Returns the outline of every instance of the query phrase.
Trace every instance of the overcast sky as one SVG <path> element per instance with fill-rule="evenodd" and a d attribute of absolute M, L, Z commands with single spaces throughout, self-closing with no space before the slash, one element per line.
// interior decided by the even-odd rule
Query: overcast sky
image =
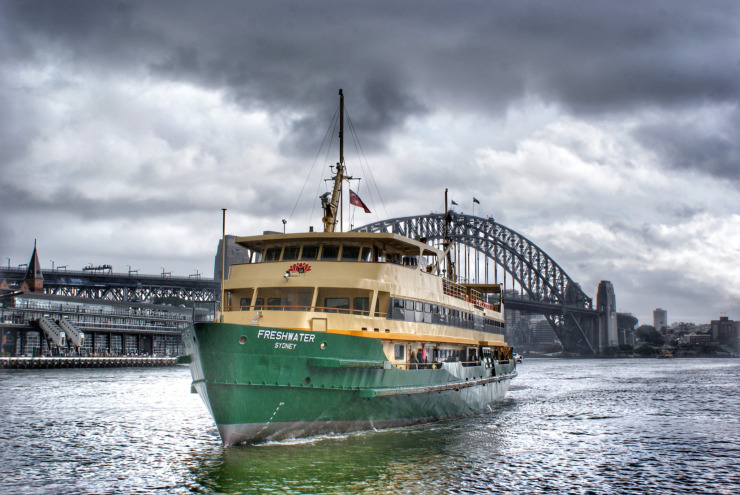
<path fill-rule="evenodd" d="M 383 219 L 442 211 L 445 187 L 464 213 L 472 213 L 472 197 L 479 199 L 475 214 L 492 217 L 541 246 L 594 300 L 599 279 L 614 282 L 618 308 L 652 325 L 652 309 L 666 308 L 669 321 L 707 322 L 723 314 L 740 320 L 740 1 L 649 1 L 467 2 L 391 1 L 190 2 L 178 1 L 0 1 L 0 260 L 15 266 L 28 261 L 36 238 L 42 267 L 111 264 L 115 270 L 212 275 L 216 247 L 221 234 L 221 208 L 227 208 L 227 234 L 246 235 L 272 230 L 304 231 L 322 223 L 318 200 L 337 152 L 320 148 L 338 103 L 337 90 L 343 87 L 348 113 L 362 148 L 360 159 L 353 139 L 346 139 L 345 155 L 351 175 L 364 179 L 353 186 L 374 213 L 354 212 L 355 226 Z"/>

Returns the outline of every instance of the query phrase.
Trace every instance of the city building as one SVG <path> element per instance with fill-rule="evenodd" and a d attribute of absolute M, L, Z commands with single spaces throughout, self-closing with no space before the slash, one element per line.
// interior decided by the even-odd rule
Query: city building
<path fill-rule="evenodd" d="M 700 333 L 692 333 L 687 336 L 687 341 L 689 345 L 708 344 L 712 342 L 712 337 L 710 334 Z"/>
<path fill-rule="evenodd" d="M 667 310 L 662 309 L 658 308 L 653 311 L 653 318 L 654 322 L 653 325 L 655 329 L 662 333 L 665 333 L 665 331 L 668 326 Z"/>
<path fill-rule="evenodd" d="M 736 350 L 740 350 L 740 344 L 738 341 L 740 326 L 740 322 L 736 322 L 730 319 L 726 316 L 722 316 L 717 320 L 712 320 L 710 324 L 712 341 L 729 346 Z"/>
<path fill-rule="evenodd" d="M 225 252 L 225 259 L 226 275 L 224 278 L 228 279 L 229 272 L 229 268 L 234 264 L 248 263 L 250 254 L 246 248 L 240 245 L 236 244 L 236 236 L 232 235 L 225 235 L 225 251 L 222 249 L 222 240 L 219 240 L 216 254 L 214 262 L 214 280 L 220 281 L 222 278 L 222 254 Z"/>
<path fill-rule="evenodd" d="M 550 353 L 562 350 L 562 346 L 550 324 L 544 316 L 540 314 L 528 313 L 516 310 L 507 310 L 505 313 L 506 322 L 505 326 L 506 330 L 506 340 L 516 351 L 523 354 L 532 352 L 539 353 Z"/>

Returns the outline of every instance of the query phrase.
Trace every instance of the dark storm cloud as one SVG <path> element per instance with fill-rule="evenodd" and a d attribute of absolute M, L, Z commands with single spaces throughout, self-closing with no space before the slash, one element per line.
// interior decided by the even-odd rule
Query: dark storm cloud
<path fill-rule="evenodd" d="M 497 116 L 522 96 L 533 95 L 579 115 L 632 112 L 651 106 L 667 107 L 710 102 L 737 102 L 740 67 L 737 2 L 713 2 L 710 6 L 673 0 L 662 2 L 425 2 L 422 9 L 418 2 L 220 2 L 215 6 L 199 2 L 6 2 L 4 54 L 40 59 L 51 52 L 76 64 L 94 66 L 99 70 L 134 72 L 221 89 L 246 109 L 262 108 L 290 119 L 291 143 L 303 142 L 323 127 L 326 98 L 341 86 L 352 99 L 356 124 L 373 149 L 410 117 L 445 107 Z M 725 155 L 734 156 L 738 145 L 729 141 Z M 708 172 L 725 173 L 724 166 L 708 168 Z"/>
<path fill-rule="evenodd" d="M 731 117 L 712 124 L 704 119 L 695 119 L 688 122 L 666 122 L 641 126 L 634 134 L 637 140 L 647 148 L 652 150 L 662 157 L 662 165 L 667 168 L 700 170 L 706 173 L 732 181 L 740 184 L 740 145 L 737 138 L 740 127 L 740 109 L 735 109 Z"/>
<path fill-rule="evenodd" d="M 97 199 L 88 197 L 77 191 L 65 189 L 46 196 L 42 196 L 31 194 L 25 189 L 20 189 L 11 184 L 0 183 L 3 193 L 0 199 L 0 207 L 6 215 L 31 214 L 40 214 L 47 216 L 62 212 L 69 215 L 87 220 L 109 220 L 118 221 L 122 219 L 129 219 L 134 220 L 159 215 L 166 215 L 178 213 L 189 213 L 200 209 L 205 205 L 196 205 L 186 197 L 182 197 L 177 200 L 171 198 L 163 199 L 143 199 L 130 197 Z"/>

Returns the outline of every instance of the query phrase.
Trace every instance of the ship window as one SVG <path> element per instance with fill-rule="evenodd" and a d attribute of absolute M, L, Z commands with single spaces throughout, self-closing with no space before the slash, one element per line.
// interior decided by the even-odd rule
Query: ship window
<path fill-rule="evenodd" d="M 370 262 L 372 259 L 372 248 L 368 247 L 363 247 L 362 250 L 360 261 L 366 262 Z"/>
<path fill-rule="evenodd" d="M 278 261 L 280 256 L 281 248 L 279 247 L 271 247 L 266 250 L 264 256 L 263 261 L 267 262 L 272 261 Z"/>
<path fill-rule="evenodd" d="M 297 260 L 299 252 L 300 246 L 285 246 L 283 253 L 283 260 L 288 261 Z"/>
<path fill-rule="evenodd" d="M 326 297 L 324 305 L 326 309 L 326 312 L 333 312 L 348 313 L 350 308 L 349 303 L 349 298 L 345 297 Z"/>
<path fill-rule="evenodd" d="M 314 289 L 302 287 L 285 287 L 262 288 L 259 292 L 267 298 L 267 310 L 288 310 L 309 311 L 311 304 Z"/>
<path fill-rule="evenodd" d="M 339 250 L 339 245 L 323 245 L 322 249 L 321 258 L 323 260 L 335 260 L 338 258 Z"/>
<path fill-rule="evenodd" d="M 264 304 L 264 299 L 262 298 L 257 298 L 255 302 L 255 310 L 261 310 Z"/>
<path fill-rule="evenodd" d="M 360 251 L 360 246 L 350 246 L 346 245 L 342 249 L 341 261 L 357 261 L 359 257 Z"/>
<path fill-rule="evenodd" d="M 414 310 L 419 312 L 423 311 L 423 303 L 419 301 L 415 302 L 415 306 Z"/>
<path fill-rule="evenodd" d="M 405 349 L 404 345 L 396 344 L 395 347 L 395 351 L 394 356 L 396 360 L 405 360 Z"/>
<path fill-rule="evenodd" d="M 426 323 L 432 323 L 432 321 L 431 304 L 427 303 L 424 303 L 424 307 L 423 320 Z"/>
<path fill-rule="evenodd" d="M 405 300 L 405 309 L 410 310 L 414 310 L 414 301 L 410 300 Z"/>
<path fill-rule="evenodd" d="M 369 297 L 356 297 L 353 301 L 353 310 L 361 314 L 365 315 L 369 314 L 369 304 L 370 300 Z"/>
<path fill-rule="evenodd" d="M 283 289 L 283 302 L 286 310 L 301 311 L 309 311 L 310 309 L 313 293 L 313 288 L 300 288 L 287 288 Z"/>
<path fill-rule="evenodd" d="M 250 305 L 251 305 L 251 298 L 241 298 L 240 301 L 240 306 L 242 311 L 248 310 Z"/>
<path fill-rule="evenodd" d="M 304 245 L 302 250 L 301 259 L 304 260 L 314 260 L 317 258 L 318 250 L 318 245 Z"/>
<path fill-rule="evenodd" d="M 404 307 L 405 303 L 403 299 L 397 298 L 393 298 L 392 310 L 389 316 L 390 319 L 405 320 L 405 314 Z M 379 303 L 380 296 L 378 300 Z"/>

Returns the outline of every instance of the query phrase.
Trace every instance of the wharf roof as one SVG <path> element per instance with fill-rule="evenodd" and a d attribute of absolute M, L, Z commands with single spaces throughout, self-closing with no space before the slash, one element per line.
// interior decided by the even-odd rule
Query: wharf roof
<path fill-rule="evenodd" d="M 0 298 L 7 300 L 8 299 L 23 298 L 41 301 L 64 302 L 62 303 L 77 305 L 84 307 L 91 306 L 108 306 L 118 308 L 134 308 L 161 310 L 173 312 L 192 314 L 193 308 L 134 301 L 122 301 L 107 299 L 97 299 L 93 298 L 26 292 L 15 292 L 8 294 L 3 294 Z M 205 310 L 202 308 L 196 308 L 197 314 Z"/>

